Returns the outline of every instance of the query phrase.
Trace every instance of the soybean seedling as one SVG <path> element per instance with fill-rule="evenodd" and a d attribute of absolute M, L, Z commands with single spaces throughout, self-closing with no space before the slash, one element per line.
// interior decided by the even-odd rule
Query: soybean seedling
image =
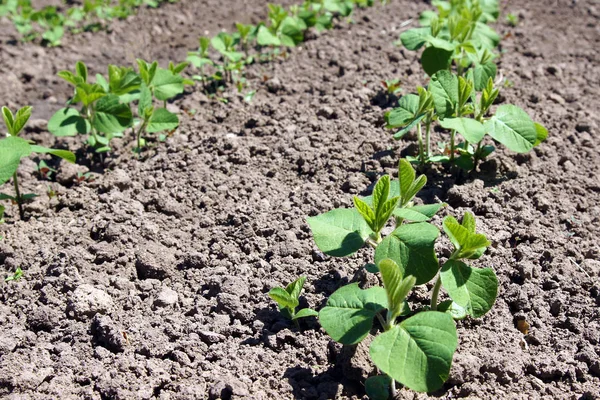
<path fill-rule="evenodd" d="M 17 172 L 21 159 L 27 157 L 33 153 L 47 154 L 51 154 L 66 160 L 71 163 L 75 163 L 75 156 L 71 151 L 48 148 L 33 144 L 29 141 L 20 137 L 19 136 L 31 116 L 32 108 L 28 106 L 20 109 L 14 114 L 6 107 L 2 107 L 2 116 L 8 131 L 7 137 L 0 141 L 0 185 L 13 178 L 15 196 L 0 193 L 0 200 L 10 200 L 17 204 L 19 210 L 20 218 L 24 219 L 23 203 L 28 200 L 36 196 L 35 194 L 22 194 L 20 190 Z"/>
<path fill-rule="evenodd" d="M 98 153 L 111 151 L 110 142 L 114 137 L 122 137 L 123 132 L 133 124 L 133 116 L 129 104 L 135 97 L 141 83 L 139 76 L 131 68 L 122 68 L 110 65 L 108 80 L 101 75 L 96 75 L 96 82 L 92 84 L 89 80 L 87 66 L 82 62 L 77 62 L 74 73 L 70 71 L 62 71 L 57 74 L 74 87 L 74 96 L 67 102 L 67 107 L 59 110 L 51 118 L 48 123 L 48 130 L 56 136 L 75 136 L 79 134 L 88 135 L 87 144 Z M 72 106 L 80 104 L 79 110 Z"/>
<path fill-rule="evenodd" d="M 495 21 L 499 14 L 499 5 L 497 0 L 490 1 L 469 1 L 441 2 L 437 3 L 438 12 L 427 11 L 421 14 L 419 20 L 421 27 L 407 30 L 400 35 L 400 42 L 409 50 L 415 51 L 425 47 L 421 57 L 422 67 L 429 76 L 440 70 L 449 69 L 453 64 L 460 76 L 471 66 L 484 70 L 495 68 L 493 51 L 498 45 L 501 37 L 486 23 Z"/>
<path fill-rule="evenodd" d="M 183 90 L 183 86 L 186 82 L 179 74 L 187 67 L 188 63 L 183 63 L 176 66 L 171 63 L 169 70 L 164 70 L 159 67 L 156 61 L 151 64 L 146 63 L 144 60 L 138 60 L 138 64 L 142 81 L 138 105 L 138 115 L 140 119 L 139 125 L 136 132 L 136 142 L 137 146 L 135 150 L 139 158 L 142 148 L 145 143 L 143 136 L 144 133 L 154 133 L 175 130 L 179 125 L 179 119 L 177 115 L 167 110 L 166 107 L 156 108 L 153 103 L 153 99 L 163 100 L 163 105 L 170 98 L 178 94 Z"/>
<path fill-rule="evenodd" d="M 526 153 L 546 139 L 549 132 L 543 126 L 533 121 L 524 110 L 514 105 L 502 105 L 493 110 L 492 106 L 499 93 L 499 89 L 494 85 L 493 76 L 478 75 L 475 70 L 469 71 L 466 77 L 459 76 L 447 70 L 440 70 L 432 76 L 427 89 L 418 88 L 418 94 L 407 94 L 399 100 L 398 107 L 389 112 L 385 116 L 388 128 L 400 129 L 393 136 L 397 140 L 416 127 L 419 144 L 419 156 L 411 160 L 423 165 L 429 162 L 449 162 L 467 170 L 474 170 L 479 160 L 484 159 L 495 150 L 493 146 L 482 144 L 486 134 L 515 152 Z M 449 146 L 445 146 L 441 154 L 437 155 L 432 154 L 430 138 L 434 123 L 438 123 L 440 127 L 449 132 Z M 457 144 L 457 133 L 463 137 L 464 141 Z M 484 86 L 480 93 L 474 88 Z M 422 133 L 423 125 L 425 129 L 425 138 Z M 486 79 L 486 84 L 481 83 L 481 79 Z"/>
<path fill-rule="evenodd" d="M 367 394 L 373 399 L 387 399 L 395 396 L 396 382 L 418 392 L 430 392 L 439 389 L 447 379 L 458 340 L 454 319 L 481 317 L 490 310 L 496 300 L 498 283 L 495 273 L 489 268 L 472 268 L 464 260 L 480 258 L 489 244 L 485 236 L 475 232 L 475 220 L 472 214 L 466 212 L 461 223 L 452 217 L 444 218 L 444 229 L 455 248 L 450 258 L 440 266 L 435 250 L 435 243 L 439 236 L 439 230 L 427 222 L 397 224 L 395 230 L 379 241 L 373 240 L 372 219 L 368 212 L 348 210 L 342 214 L 335 210 L 308 219 L 317 246 L 327 254 L 339 257 L 348 256 L 368 243 L 375 248 L 374 261 L 367 270 L 380 274 L 384 286 L 362 289 L 355 283 L 341 287 L 330 296 L 325 306 L 319 313 L 319 321 L 327 333 L 336 341 L 345 345 L 357 345 L 373 331 L 375 318 L 380 325 L 371 344 L 369 353 L 372 361 L 383 374 L 369 378 L 365 383 Z M 414 286 L 426 284 L 437 276 L 428 306 L 411 306 L 406 299 Z M 373 205 L 400 202 L 394 195 L 389 179 L 380 179 L 370 200 Z M 401 162 L 398 187 L 406 194 L 416 181 L 414 170 L 409 163 Z M 438 304 L 439 294 L 443 287 L 451 299 Z"/>
<path fill-rule="evenodd" d="M 307 26 L 303 19 L 297 16 L 292 16 L 281 5 L 268 4 L 269 9 L 268 16 L 270 24 L 268 26 L 264 24 L 259 25 L 257 35 L 257 41 L 258 45 L 268 47 L 272 46 L 277 47 L 283 46 L 294 47 L 304 41 L 304 36 Z"/>
<path fill-rule="evenodd" d="M 210 39 L 206 37 L 200 37 L 199 42 L 199 49 L 195 52 L 189 52 L 186 61 L 192 64 L 200 73 L 192 76 L 193 79 L 201 82 L 205 92 L 208 92 L 209 88 L 209 84 L 213 82 L 213 75 L 207 69 L 214 67 L 215 63 L 211 59 L 208 53 L 210 46 Z"/>
<path fill-rule="evenodd" d="M 296 322 L 300 318 L 319 315 L 317 312 L 309 308 L 300 309 L 297 313 L 296 309 L 299 305 L 299 297 L 306 280 L 306 276 L 301 276 L 293 282 L 288 285 L 284 288 L 276 287 L 269 291 L 269 296 L 278 304 L 281 314 L 286 318 Z"/>

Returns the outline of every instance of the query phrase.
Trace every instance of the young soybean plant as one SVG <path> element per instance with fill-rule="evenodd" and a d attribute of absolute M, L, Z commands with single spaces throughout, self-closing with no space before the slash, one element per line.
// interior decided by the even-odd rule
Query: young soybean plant
<path fill-rule="evenodd" d="M 82 62 L 76 62 L 75 73 L 68 71 L 60 71 L 57 75 L 74 86 L 74 95 L 68 102 L 66 108 L 61 109 L 52 116 L 48 123 L 48 130 L 56 136 L 75 136 L 79 134 L 88 135 L 87 144 L 98 153 L 111 151 L 110 142 L 114 137 L 122 137 L 123 132 L 133 124 L 133 116 L 129 103 L 134 99 L 141 82 L 139 77 L 132 69 L 109 66 L 109 80 L 98 74 L 95 83 L 89 82 L 87 66 Z M 79 110 L 71 106 L 80 104 Z"/>
<path fill-rule="evenodd" d="M 415 51 L 425 47 L 421 57 L 421 62 L 424 70 L 430 76 L 441 69 L 450 69 L 453 64 L 460 76 L 470 67 L 477 69 L 478 73 L 489 74 L 496 71 L 496 66 L 493 60 L 495 56 L 493 52 L 500 42 L 500 36 L 486 23 L 495 21 L 499 14 L 499 5 L 497 0 L 461 0 L 452 2 L 440 1 L 436 2 L 438 13 L 427 11 L 421 14 L 419 20 L 421 27 L 407 30 L 400 35 L 400 40 L 407 49 Z"/>
<path fill-rule="evenodd" d="M 492 106 L 499 93 L 499 89 L 495 87 L 492 76 L 478 76 L 475 70 L 470 70 L 464 78 L 446 70 L 440 70 L 432 76 L 427 89 L 418 88 L 418 94 L 408 94 L 400 99 L 397 107 L 385 115 L 388 128 L 400 129 L 393 136 L 397 140 L 416 127 L 419 146 L 419 156 L 410 159 L 423 165 L 429 162 L 453 163 L 466 170 L 474 170 L 478 163 L 494 151 L 494 146 L 482 144 L 486 134 L 516 153 L 526 153 L 546 139 L 549 132 L 541 125 L 531 120 L 525 111 L 515 105 L 499 105 L 493 113 Z M 444 129 L 449 131 L 449 146 L 443 146 L 443 154 L 436 155 L 432 154 L 430 135 L 436 122 Z M 474 89 L 482 78 L 487 80 L 480 94 Z M 456 133 L 464 137 L 464 142 L 457 144 Z M 425 130 L 425 138 L 422 132 L 423 125 Z"/>
<path fill-rule="evenodd" d="M 288 285 L 284 288 L 276 287 L 270 290 L 269 295 L 278 305 L 281 313 L 285 317 L 293 321 L 297 321 L 297 319 L 312 316 L 318 316 L 317 312 L 309 308 L 300 309 L 297 313 L 296 309 L 299 305 L 299 297 L 306 280 L 306 276 L 301 276 L 293 282 Z"/>
<path fill-rule="evenodd" d="M 373 399 L 387 399 L 394 395 L 397 382 L 415 391 L 428 392 L 439 390 L 448 377 L 453 356 L 457 346 L 457 333 L 453 318 L 480 317 L 489 311 L 495 302 L 498 284 L 493 269 L 469 267 L 464 260 L 479 258 L 490 244 L 484 235 L 475 233 L 475 221 L 472 214 L 466 212 L 461 223 L 452 217 L 445 217 L 444 229 L 456 249 L 441 268 L 434 248 L 440 232 L 436 227 L 426 222 L 398 224 L 393 232 L 384 238 L 378 237 L 382 223 L 378 216 L 385 220 L 391 202 L 399 205 L 419 190 L 423 178 L 417 179 L 410 163 L 402 159 L 400 165 L 399 182 L 400 196 L 395 196 L 388 177 L 380 179 L 371 198 L 366 200 L 372 202 L 371 212 L 365 210 L 364 205 L 359 206 L 360 212 L 328 213 L 308 219 L 317 246 L 328 255 L 341 257 L 350 255 L 367 243 L 375 248 L 374 263 L 369 267 L 370 271 L 380 273 L 384 286 L 362 289 L 355 283 L 340 288 L 331 295 L 326 305 L 319 313 L 319 319 L 326 332 L 336 341 L 345 345 L 354 345 L 365 339 L 373 329 L 374 319 L 378 320 L 381 330 L 370 344 L 370 355 L 374 364 L 384 374 L 369 378 L 365 383 L 367 394 Z M 437 276 L 429 307 L 411 307 L 405 299 L 413 287 L 430 281 Z M 443 286 L 451 300 L 438 304 L 439 293 Z"/>
<path fill-rule="evenodd" d="M 38 195 L 32 194 L 21 194 L 19 186 L 17 171 L 22 158 L 27 157 L 33 153 L 46 153 L 51 154 L 66 160 L 71 163 L 75 163 L 75 155 L 70 151 L 48 148 L 33 144 L 19 136 L 31 116 L 32 108 L 28 106 L 20 109 L 14 114 L 6 107 L 2 107 L 2 115 L 8 131 L 7 137 L 0 141 L 0 185 L 6 182 L 12 177 L 14 186 L 15 196 L 0 193 L 0 200 L 10 200 L 17 204 L 21 220 L 24 216 L 23 203 Z"/>
<path fill-rule="evenodd" d="M 394 217 L 396 225 L 395 233 L 403 237 L 405 230 L 417 229 L 427 233 L 431 246 L 437 236 L 437 229 L 426 221 L 430 220 L 444 205 L 443 203 L 428 205 L 414 205 L 413 199 L 426 183 L 426 178 L 423 174 L 416 178 L 415 171 L 408 161 L 401 159 L 399 163 L 398 180 L 393 180 L 385 174 L 375 185 L 372 195 L 364 198 L 354 197 L 355 209 L 338 208 L 317 216 L 308 218 L 307 221 L 313 233 L 315 241 L 320 249 L 326 254 L 337 257 L 349 256 L 360 249 L 366 244 L 375 247 L 382 241 L 381 233 L 390 218 Z M 405 222 L 415 222 L 412 224 L 402 224 Z"/>
<path fill-rule="evenodd" d="M 160 68 L 155 60 L 151 65 L 142 59 L 137 59 L 141 81 L 139 90 L 138 113 L 140 120 L 136 133 L 136 152 L 139 157 L 142 148 L 145 144 L 144 133 L 154 133 L 175 130 L 179 125 L 179 119 L 177 115 L 171 112 L 166 109 L 166 101 L 183 92 L 185 84 L 191 83 L 184 79 L 180 74 L 189 64 L 186 62 L 176 65 L 171 62 L 168 70 Z M 164 107 L 158 108 L 154 107 L 154 99 L 162 101 Z"/>

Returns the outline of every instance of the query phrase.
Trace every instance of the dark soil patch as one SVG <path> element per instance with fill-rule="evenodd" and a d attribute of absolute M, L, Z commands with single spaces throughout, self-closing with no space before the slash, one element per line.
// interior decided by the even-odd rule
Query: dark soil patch
<path fill-rule="evenodd" d="M 0 398 L 164 399 L 288 399 L 363 398 L 363 387 L 353 380 L 372 372 L 360 346 L 350 364 L 348 350 L 333 344 L 314 320 L 302 322 L 300 331 L 280 318 L 266 292 L 303 274 L 308 276 L 304 301 L 317 309 L 342 282 L 372 279 L 359 271 L 367 256 L 342 261 L 323 256 L 314 246 L 305 218 L 351 202 L 351 195 L 361 192 L 383 173 L 392 173 L 408 142 L 395 143 L 383 128 L 380 80 L 399 77 L 407 91 L 424 82 L 416 54 L 394 47 L 401 24 L 429 5 L 397 1 L 357 12 L 353 24 L 342 23 L 292 52 L 288 59 L 250 68 L 249 85 L 259 90 L 250 105 L 234 92 L 227 93 L 229 104 L 218 103 L 192 88 L 170 108 L 197 111 L 183 119 L 180 131 L 138 163 L 131 153 L 134 140 L 123 140 L 94 182 L 73 184 L 73 177 L 88 167 L 60 165 L 53 199 L 43 195 L 27 206 L 29 221 L 15 221 L 16 208 L 9 206 L 0 253 L 4 275 L 21 265 L 25 275 L 20 281 L 0 285 Z M 550 129 L 549 140 L 526 156 L 500 151 L 482 166 L 482 174 L 458 184 L 441 170 L 432 170 L 423 201 L 448 201 L 447 213 L 456 215 L 470 209 L 494 245 L 478 263 L 495 269 L 501 284 L 497 305 L 483 320 L 459 322 L 460 343 L 447 385 L 431 397 L 586 399 L 600 398 L 600 149 L 597 102 L 600 97 L 599 12 L 592 0 L 562 5 L 550 0 L 537 0 L 521 5 L 511 3 L 506 10 L 522 17 L 518 28 L 497 27 L 506 34 L 500 70 L 515 86 L 504 90 L 505 101 L 518 104 Z M 27 45 L 0 44 L 0 89 L 8 106 L 34 104 L 34 118 L 47 119 L 71 93 L 54 75 L 82 58 L 94 72 L 104 72 L 108 63 L 131 63 L 137 57 L 181 60 L 195 46 L 199 34 L 266 16 L 264 2 L 181 1 L 114 24 L 111 32 L 67 38 L 64 48 L 48 49 Z M 20 175 L 26 192 L 46 193 L 48 183 L 33 176 L 34 161 L 24 161 Z M 52 145 L 55 141 L 39 120 L 30 127 L 29 136 Z M 526 337 L 515 326 L 520 318 L 531 323 Z M 56 141 L 73 149 L 81 147 L 79 139 Z M 402 389 L 400 398 L 428 398 Z M 425 286 L 414 293 L 417 298 L 428 295 Z"/>

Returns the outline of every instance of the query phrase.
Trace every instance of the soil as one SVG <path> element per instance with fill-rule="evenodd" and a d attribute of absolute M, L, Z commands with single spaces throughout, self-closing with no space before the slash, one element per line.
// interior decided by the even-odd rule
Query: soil
<path fill-rule="evenodd" d="M 86 159 L 81 138 L 56 139 L 46 131 L 45 122 L 72 93 L 54 74 L 82 59 L 93 72 L 104 72 L 108 64 L 130 64 L 137 58 L 181 61 L 205 31 L 213 34 L 237 21 L 255 22 L 266 17 L 266 4 L 258 0 L 245 1 L 181 0 L 113 24 L 108 32 L 67 37 L 62 47 L 51 49 L 17 42 L 7 20 L 0 20 L 0 86 L 4 104 L 14 107 L 30 104 L 36 108 L 26 136 L 44 144 L 79 150 L 80 165 L 55 164 L 58 170 L 50 183 L 34 175 L 35 161 L 24 159 L 19 173 L 24 191 L 42 194 L 26 206 L 27 221 L 19 221 L 16 208 L 9 205 L 0 248 L 3 277 L 22 267 L 23 279 L 0 285 L 0 397 L 10 399 L 365 399 L 362 379 L 373 372 L 363 348 L 345 349 L 331 342 L 314 318 L 303 321 L 299 329 L 282 318 L 267 293 L 271 287 L 286 284 L 302 273 L 308 277 L 302 302 L 318 310 L 336 287 L 353 280 L 369 285 L 375 278 L 361 268 L 371 255 L 368 250 L 345 261 L 324 256 L 315 246 L 304 218 L 341 206 L 351 206 L 351 195 L 362 193 L 383 173 L 393 173 L 399 156 L 414 151 L 412 141 L 394 142 L 383 126 L 383 111 L 394 104 L 382 92 L 380 80 L 399 77 L 406 93 L 425 83 L 416 54 L 394 46 L 403 23 L 431 6 L 425 3 L 400 0 L 356 12 L 352 23 L 340 20 L 330 32 L 315 34 L 286 58 L 248 68 L 249 87 L 258 91 L 250 104 L 232 89 L 223 94 L 228 104 L 211 99 L 193 87 L 168 107 L 186 112 L 178 132 L 138 161 L 132 155 L 133 140 L 121 140 L 101 166 Z M 519 156 L 499 148 L 474 176 L 458 179 L 438 167 L 428 170 L 429 183 L 420 198 L 423 202 L 444 201 L 449 205 L 432 223 L 440 226 L 442 216 L 471 210 L 493 245 L 475 265 L 494 267 L 501 285 L 495 308 L 482 319 L 457 322 L 460 340 L 448 382 L 441 391 L 428 395 L 399 390 L 398 398 L 547 399 L 600 399 L 600 146 L 597 104 L 600 94 L 600 9 L 594 0 L 564 1 L 534 0 L 504 4 L 504 10 L 520 17 L 516 29 L 499 22 L 496 28 L 504 34 L 500 71 L 514 86 L 503 89 L 501 101 L 517 104 L 549 129 L 549 139 L 529 154 Z M 426 301 L 430 285 L 414 292 L 413 301 Z M 76 174 L 92 169 L 93 180 L 75 183 Z M 516 326 L 523 319 L 531 326 L 525 335 Z M 46 196 L 49 186 L 57 195 Z"/>

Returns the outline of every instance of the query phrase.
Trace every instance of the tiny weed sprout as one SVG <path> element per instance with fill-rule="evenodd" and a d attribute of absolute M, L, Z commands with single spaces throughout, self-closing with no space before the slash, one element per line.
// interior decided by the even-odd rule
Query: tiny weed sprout
<path fill-rule="evenodd" d="M 6 107 L 2 107 L 2 113 L 3 119 L 8 131 L 6 138 L 0 140 L 0 185 L 13 178 L 15 196 L 0 193 L 0 200 L 10 200 L 17 204 L 21 220 L 24 216 L 23 203 L 28 200 L 36 196 L 35 194 L 22 194 L 20 190 L 17 171 L 22 158 L 27 157 L 33 153 L 47 154 L 51 154 L 73 163 L 75 162 L 75 156 L 72 152 L 64 150 L 48 148 L 33 144 L 29 141 L 20 137 L 19 136 L 31 116 L 32 108 L 28 106 L 20 109 L 14 114 Z"/>
<path fill-rule="evenodd" d="M 516 27 L 518 25 L 519 21 L 519 17 L 511 13 L 508 13 L 506 16 L 506 20 L 508 25 L 512 27 Z"/>
<path fill-rule="evenodd" d="M 387 175 L 378 181 L 371 196 L 355 202 L 356 210 L 336 210 L 308 219 L 317 246 L 327 254 L 340 257 L 350 255 L 368 243 L 375 248 L 374 263 L 366 266 L 367 271 L 380 274 L 383 287 L 360 288 L 357 283 L 342 286 L 332 294 L 319 314 L 319 322 L 333 340 L 345 345 L 356 345 L 373 332 L 375 319 L 380 324 L 371 343 L 369 352 L 372 362 L 384 374 L 371 377 L 364 383 L 367 393 L 371 399 L 387 399 L 395 396 L 396 382 L 418 392 L 431 392 L 439 389 L 448 378 L 453 357 L 458 341 L 454 319 L 462 319 L 468 316 L 475 318 L 481 317 L 490 310 L 496 299 L 498 284 L 496 276 L 492 269 L 470 267 L 465 260 L 480 258 L 490 243 L 483 234 L 476 233 L 474 216 L 466 212 L 460 224 L 454 217 L 446 217 L 443 222 L 444 230 L 454 247 L 452 254 L 441 266 L 435 252 L 435 243 L 439 236 L 439 229 L 426 221 L 439 209 L 439 205 L 415 211 L 410 201 L 425 183 L 424 176 L 417 177 L 409 162 L 401 159 L 398 181 L 391 182 Z M 437 276 L 429 305 L 410 305 L 407 299 L 414 286 L 428 283 Z M 394 230 L 383 239 L 380 235 L 381 228 L 398 210 L 402 216 L 396 214 Z M 443 287 L 450 299 L 438 304 L 438 297 Z"/>
<path fill-rule="evenodd" d="M 16 281 L 20 280 L 23 275 L 23 272 L 21 268 L 19 267 L 17 267 L 17 268 L 13 274 L 6 277 L 4 281 L 7 282 Z"/>
<path fill-rule="evenodd" d="M 497 0 L 461 0 L 457 1 L 434 1 L 438 12 L 428 11 L 423 12 L 419 19 L 420 27 L 407 30 L 400 35 L 400 42 L 409 50 L 418 50 L 425 47 L 420 60 L 426 73 L 431 76 L 437 71 L 451 68 L 454 64 L 460 76 L 468 68 L 473 66 L 481 70 L 495 68 L 493 51 L 500 42 L 500 37 L 487 23 L 496 21 L 499 14 L 499 5 Z"/>
<path fill-rule="evenodd" d="M 293 282 L 286 286 L 286 288 L 276 287 L 270 290 L 269 295 L 278 305 L 281 313 L 284 317 L 294 321 L 300 318 L 319 315 L 317 312 L 309 308 L 300 309 L 297 313 L 296 309 L 299 305 L 299 297 L 306 280 L 306 276 L 301 276 Z"/>
<path fill-rule="evenodd" d="M 478 75 L 476 70 L 469 70 L 465 78 L 447 70 L 441 70 L 433 75 L 427 89 L 418 87 L 418 94 L 407 94 L 398 101 L 398 107 L 386 113 L 385 118 L 388 128 L 399 129 L 394 135 L 394 139 L 399 139 L 416 127 L 418 142 L 418 157 L 409 159 L 423 165 L 429 162 L 451 163 L 466 170 L 474 170 L 478 163 L 494 151 L 494 146 L 482 144 L 486 134 L 490 135 L 494 140 L 501 143 L 514 152 L 525 153 L 545 140 L 549 133 L 543 126 L 531 120 L 525 111 L 514 105 L 501 105 L 492 111 L 492 106 L 499 93 L 499 89 L 494 84 L 495 70 L 492 76 Z M 431 135 L 435 122 L 449 134 L 449 144 L 443 144 L 441 154 L 432 154 Z M 457 134 L 461 135 L 465 140 L 457 144 Z M 480 86 L 484 88 L 480 91 L 474 89 Z M 481 79 L 486 79 L 484 86 Z"/>
<path fill-rule="evenodd" d="M 393 79 L 391 80 L 386 80 L 382 81 L 382 85 L 388 95 L 395 95 L 401 92 L 402 88 L 401 89 L 401 84 L 399 79 Z"/>

